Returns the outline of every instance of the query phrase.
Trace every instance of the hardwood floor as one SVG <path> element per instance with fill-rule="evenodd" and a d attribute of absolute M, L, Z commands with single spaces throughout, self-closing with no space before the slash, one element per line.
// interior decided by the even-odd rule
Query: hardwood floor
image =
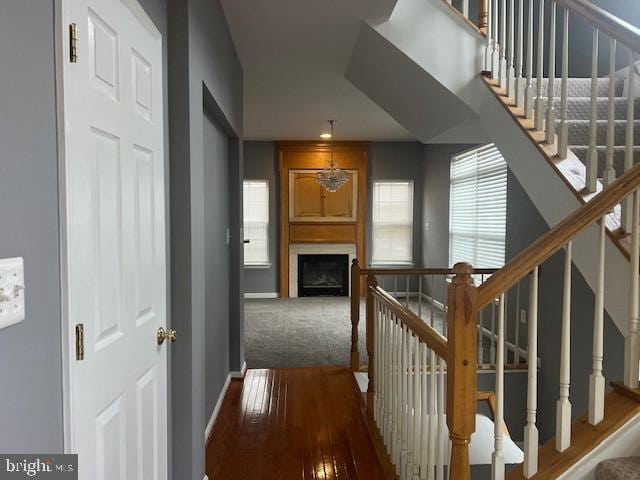
<path fill-rule="evenodd" d="M 248 370 L 244 381 L 232 380 L 207 447 L 206 470 L 209 480 L 310 479 L 359 479 L 368 480 L 385 479 L 384 474 L 362 414 L 363 400 L 351 371 L 345 367 L 261 370 Z"/>

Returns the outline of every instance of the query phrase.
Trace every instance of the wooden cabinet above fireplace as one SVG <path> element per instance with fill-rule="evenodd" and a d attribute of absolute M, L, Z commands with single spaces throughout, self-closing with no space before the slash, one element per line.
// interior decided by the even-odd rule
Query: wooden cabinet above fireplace
<path fill-rule="evenodd" d="M 279 147 L 280 182 L 280 296 L 289 297 L 290 264 L 290 245 L 322 244 L 329 248 L 333 245 L 351 245 L 356 247 L 356 255 L 361 264 L 365 264 L 365 229 L 367 188 L 368 144 L 364 142 L 335 142 L 334 147 L 334 157 L 338 167 L 351 174 L 351 180 L 335 193 L 328 192 L 316 183 L 316 173 L 326 167 L 330 159 L 330 151 L 328 143 L 306 142 L 280 142 Z"/>
<path fill-rule="evenodd" d="M 289 222 L 357 222 L 358 192 L 358 170 L 348 170 L 351 179 L 336 192 L 330 192 L 321 187 L 316 181 L 316 173 L 321 170 L 289 170 Z"/>

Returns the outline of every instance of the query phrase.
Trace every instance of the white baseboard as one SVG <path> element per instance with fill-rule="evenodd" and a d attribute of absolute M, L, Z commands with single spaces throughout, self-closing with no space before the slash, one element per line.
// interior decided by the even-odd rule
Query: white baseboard
<path fill-rule="evenodd" d="M 243 362 L 242 366 L 240 371 L 234 371 L 230 373 L 231 378 L 236 379 L 243 379 L 245 376 L 247 368 L 247 366 L 246 362 Z"/>
<path fill-rule="evenodd" d="M 277 292 L 273 292 L 269 293 L 244 293 L 244 298 L 247 299 L 266 299 L 279 298 L 279 293 Z"/>
<path fill-rule="evenodd" d="M 232 377 L 231 372 L 227 377 L 227 378 L 220 394 L 208 423 L 206 427 L 204 437 L 205 445 L 208 440 L 212 430 L 226 394 Z"/>
<path fill-rule="evenodd" d="M 205 474 L 203 478 L 203 480 L 209 480 L 208 476 Z"/>

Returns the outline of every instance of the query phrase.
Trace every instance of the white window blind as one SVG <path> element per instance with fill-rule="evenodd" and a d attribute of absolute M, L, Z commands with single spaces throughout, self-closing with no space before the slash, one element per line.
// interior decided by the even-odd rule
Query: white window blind
<path fill-rule="evenodd" d="M 244 239 L 250 242 L 244 244 L 244 265 L 269 265 L 269 244 L 268 240 L 269 224 L 269 188 L 267 180 L 245 180 L 243 184 L 243 193 Z"/>
<path fill-rule="evenodd" d="M 373 224 L 372 235 L 373 239 L 372 264 L 409 264 L 413 262 L 412 242 L 413 230 L 413 181 L 376 181 L 373 185 Z"/>
<path fill-rule="evenodd" d="M 506 199 L 507 187 L 507 169 L 505 160 L 495 145 L 491 144 L 454 156 L 451 163 L 450 204 L 450 219 L 449 264 L 453 265 L 458 262 L 466 262 L 477 268 L 501 268 L 505 261 Z"/>

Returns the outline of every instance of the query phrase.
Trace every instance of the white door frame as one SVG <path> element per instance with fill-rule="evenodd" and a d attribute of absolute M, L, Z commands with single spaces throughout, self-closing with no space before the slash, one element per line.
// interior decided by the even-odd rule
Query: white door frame
<path fill-rule="evenodd" d="M 65 453 L 72 453 L 74 425 L 71 391 L 73 362 L 71 356 L 76 354 L 71 342 L 75 340 L 69 318 L 68 300 L 69 296 L 67 262 L 68 264 L 67 247 L 68 239 L 66 235 L 67 213 L 66 150 L 65 81 L 65 73 L 69 63 L 69 24 L 67 20 L 69 7 L 75 0 L 54 0 L 54 49 L 56 89 L 56 112 L 58 156 L 59 223 L 59 235 L 60 249 L 59 253 L 60 265 L 62 367 L 63 417 L 63 445 Z M 138 0 L 111 0 L 119 1 L 128 6 L 130 10 L 155 38 L 164 46 L 163 37 Z M 167 423 L 169 423 L 171 412 L 170 402 L 167 402 Z M 167 325 L 171 325 L 168 308 L 166 313 Z M 170 376 L 167 375 L 167 390 L 170 391 Z M 166 267 L 166 282 L 169 282 L 169 269 Z M 163 239 L 166 248 L 166 233 Z M 165 233 L 168 224 L 165 222 Z M 171 365 L 167 365 L 168 373 Z"/>

